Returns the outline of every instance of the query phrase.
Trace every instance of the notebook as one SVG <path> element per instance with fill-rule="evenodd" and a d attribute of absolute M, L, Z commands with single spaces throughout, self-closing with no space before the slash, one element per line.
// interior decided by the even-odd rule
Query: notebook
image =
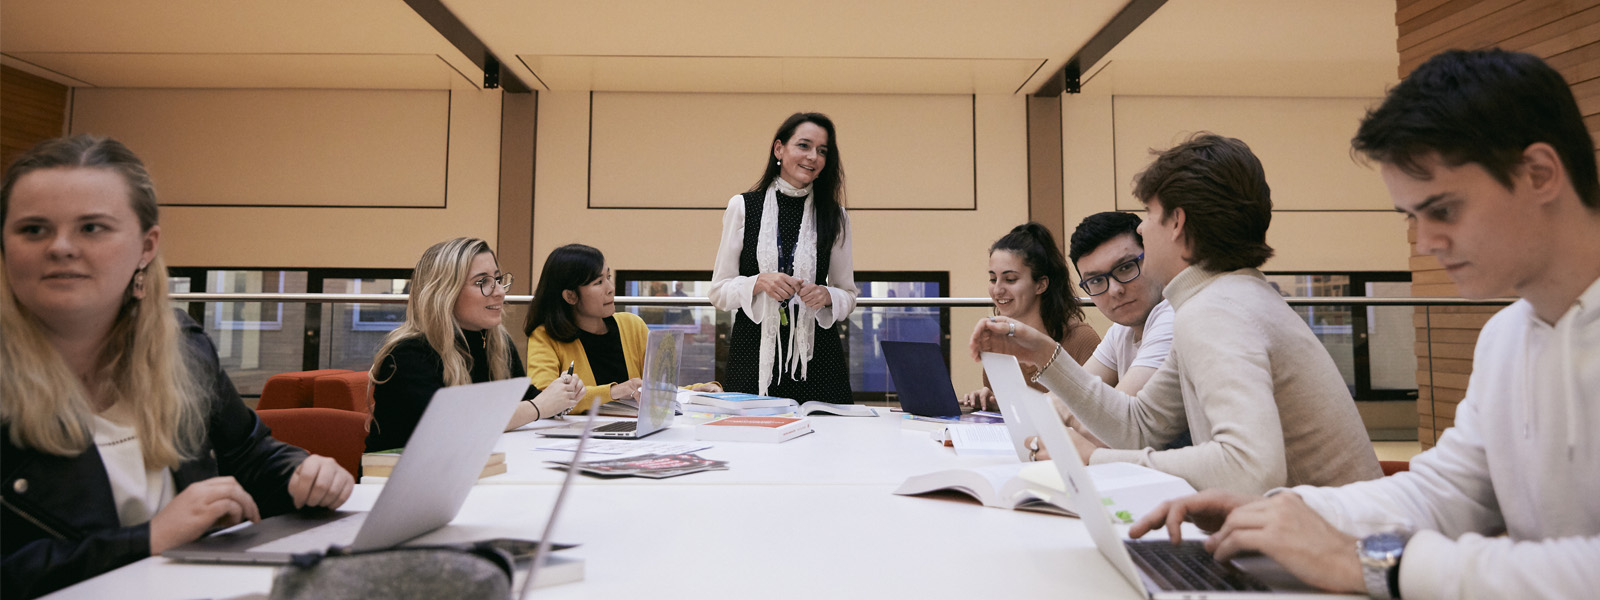
<path fill-rule="evenodd" d="M 673 406 L 678 393 L 677 380 L 679 370 L 682 340 L 682 331 L 652 330 L 648 333 L 639 405 L 638 419 L 617 421 L 593 427 L 592 437 L 620 439 L 639 439 L 670 427 L 675 412 Z M 577 437 L 583 434 L 586 425 L 581 423 L 562 427 L 536 430 L 537 434 L 553 437 Z"/>
<path fill-rule="evenodd" d="M 288 564 L 291 554 L 323 550 L 332 545 L 349 546 L 352 552 L 388 548 L 437 529 L 454 519 L 530 382 L 526 377 L 478 384 L 441 388 L 435 393 L 406 446 L 406 450 L 370 511 L 299 511 L 262 520 L 246 527 L 227 530 L 163 552 L 163 556 L 180 561 L 261 564 Z"/>
<path fill-rule="evenodd" d="M 882 352 L 902 407 L 907 412 L 914 415 L 933 417 L 960 417 L 961 411 L 945 362 L 943 348 L 937 343 L 892 341 L 879 341 Z"/>
<path fill-rule="evenodd" d="M 1186 540 L 1182 545 L 1173 546 L 1163 534 L 1144 540 L 1128 540 L 1119 535 L 1094 483 L 1076 452 L 1066 429 L 1047 396 L 1028 386 L 1014 357 L 1001 354 L 985 353 L 982 358 L 997 399 L 1011 403 L 1033 424 L 1047 448 L 1068 450 L 1050 454 L 1055 467 L 1068 487 L 1070 508 L 1078 513 L 1100 552 L 1135 589 L 1154 599 L 1178 598 L 1191 599 L 1326 597 L 1333 596 L 1301 582 L 1271 559 L 1259 556 L 1224 562 L 1215 561 L 1197 540 Z"/>

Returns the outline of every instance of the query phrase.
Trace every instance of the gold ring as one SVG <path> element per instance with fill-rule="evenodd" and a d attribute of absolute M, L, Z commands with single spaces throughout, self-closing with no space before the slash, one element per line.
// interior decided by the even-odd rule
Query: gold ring
<path fill-rule="evenodd" d="M 1032 462 L 1037 461 L 1036 455 L 1040 451 L 1036 448 L 1030 449 L 1029 454 L 1029 461 Z"/>

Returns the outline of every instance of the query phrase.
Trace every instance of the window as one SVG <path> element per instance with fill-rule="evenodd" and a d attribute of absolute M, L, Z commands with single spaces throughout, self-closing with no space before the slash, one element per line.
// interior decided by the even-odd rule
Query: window
<path fill-rule="evenodd" d="M 1416 333 L 1409 320 L 1414 308 L 1406 306 L 1373 306 L 1357 309 L 1347 305 L 1334 306 L 1293 306 L 1328 351 L 1356 400 L 1414 400 L 1417 396 L 1415 355 L 1413 349 Z M 1266 279 L 1286 297 L 1354 296 L 1359 297 L 1408 297 L 1410 293 L 1409 272 L 1351 272 L 1347 273 L 1302 273 L 1268 274 Z"/>

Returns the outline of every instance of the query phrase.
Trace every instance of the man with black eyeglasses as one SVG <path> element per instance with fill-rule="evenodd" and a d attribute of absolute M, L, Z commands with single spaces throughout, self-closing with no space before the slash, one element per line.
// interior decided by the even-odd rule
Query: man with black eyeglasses
<path fill-rule="evenodd" d="M 1136 395 L 1165 361 L 1172 345 L 1173 313 L 1170 305 L 1162 296 L 1162 284 L 1149 277 L 1140 277 L 1145 256 L 1142 238 L 1136 230 L 1142 221 L 1137 215 L 1124 212 L 1103 212 L 1086 217 L 1070 237 L 1069 257 L 1079 272 L 1080 286 L 1103 315 L 1113 322 L 1091 358 L 1082 365 L 1086 370 L 1126 394 Z"/>
<path fill-rule="evenodd" d="M 1076 452 L 1085 463 L 1131 462 L 1179 476 L 1198 489 L 1260 494 L 1285 485 L 1338 485 L 1382 477 L 1381 469 L 1349 392 L 1333 360 L 1307 325 L 1269 284 L 1258 269 L 1273 253 L 1265 238 L 1271 215 L 1271 198 L 1261 163 L 1243 141 L 1204 133 L 1160 154 L 1136 179 L 1134 194 L 1149 208 L 1148 216 L 1138 228 L 1145 256 L 1134 279 L 1129 265 L 1117 279 L 1159 286 L 1174 310 L 1172 347 L 1166 361 L 1136 395 L 1125 394 L 1061 355 L 1058 344 L 1045 335 L 1003 316 L 982 320 L 974 333 L 971 350 L 1012 353 L 1023 363 L 1042 366 L 1037 377 L 1086 428 L 1110 447 L 1097 447 L 1089 437 L 1072 430 L 1075 448 L 1048 448 L 1052 452 Z M 1192 447 L 1167 448 L 1185 429 L 1193 436 Z"/>

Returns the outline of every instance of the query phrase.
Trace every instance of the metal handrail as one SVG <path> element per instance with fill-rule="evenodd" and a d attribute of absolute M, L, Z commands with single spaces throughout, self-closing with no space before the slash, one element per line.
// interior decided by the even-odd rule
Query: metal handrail
<path fill-rule="evenodd" d="M 328 304 L 349 303 L 382 304 L 405 304 L 408 296 L 399 294 L 278 293 L 173 293 L 171 299 L 181 302 L 290 302 Z M 1287 304 L 1295 306 L 1504 306 L 1514 302 L 1516 298 L 1471 299 L 1443 297 L 1286 297 Z M 991 307 L 993 302 L 988 298 L 857 298 L 857 305 L 869 307 Z M 677 296 L 616 296 L 616 304 L 635 306 L 667 306 L 710 307 L 711 303 L 707 297 Z M 507 295 L 506 302 L 513 304 L 528 304 L 533 300 L 531 295 Z M 1091 305 L 1089 298 L 1079 298 L 1086 307 Z"/>

